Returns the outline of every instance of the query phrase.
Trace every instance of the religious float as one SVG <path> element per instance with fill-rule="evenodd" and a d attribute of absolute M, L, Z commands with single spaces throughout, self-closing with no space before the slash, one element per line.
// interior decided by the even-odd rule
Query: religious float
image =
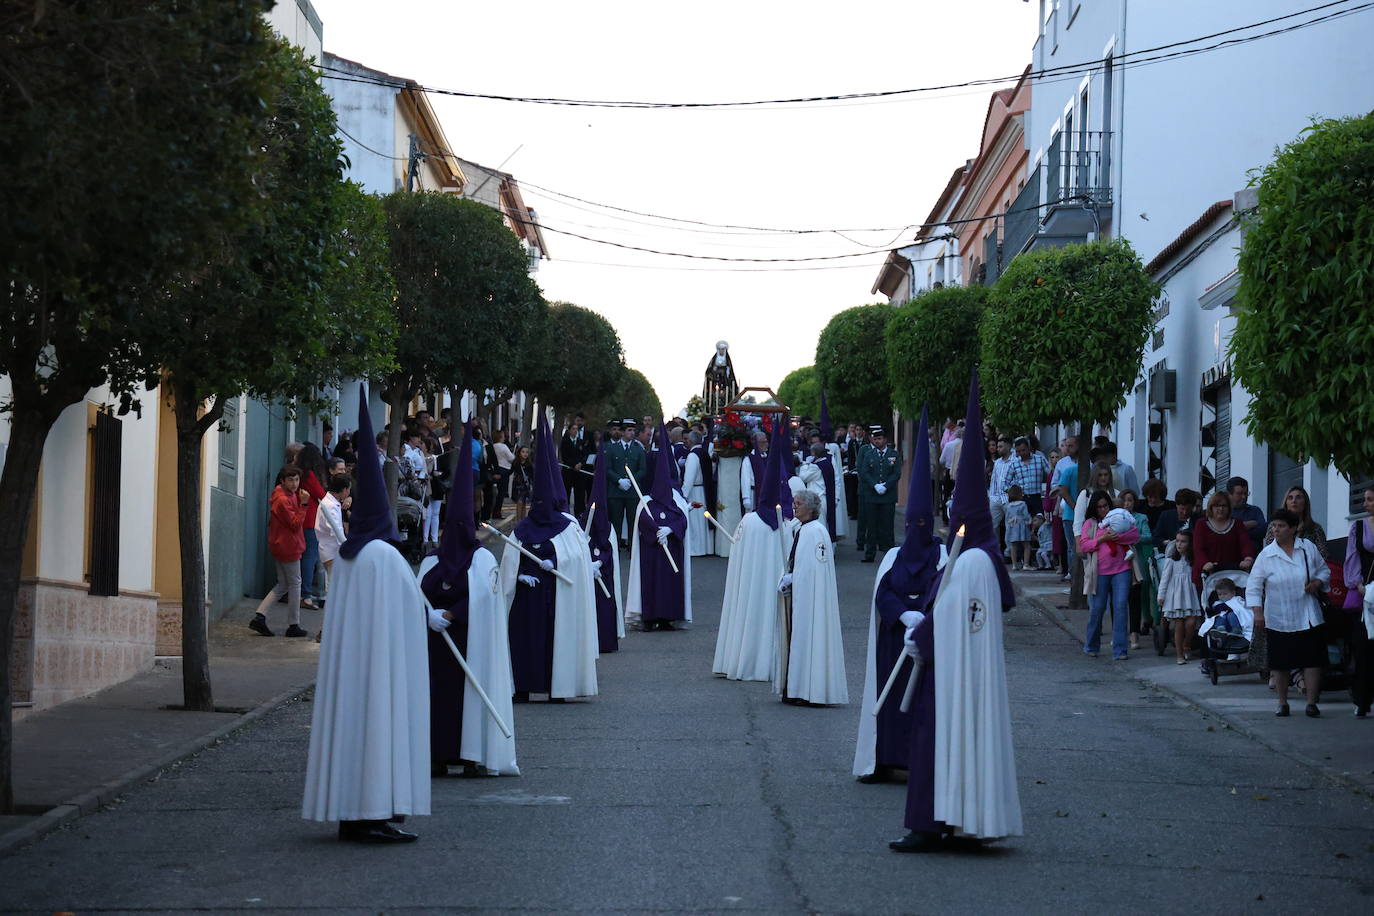
<path fill-rule="evenodd" d="M 743 515 L 740 485 L 742 464 L 753 447 L 755 436 L 760 432 L 771 433 L 777 423 L 786 421 L 789 410 L 772 389 L 764 387 L 747 387 L 738 391 L 735 397 L 723 407 L 714 430 L 714 453 L 718 460 L 717 481 L 717 506 L 712 513 L 726 532 L 734 532 Z M 714 550 L 718 556 L 729 557 L 731 543 L 728 538 L 716 537 Z"/>

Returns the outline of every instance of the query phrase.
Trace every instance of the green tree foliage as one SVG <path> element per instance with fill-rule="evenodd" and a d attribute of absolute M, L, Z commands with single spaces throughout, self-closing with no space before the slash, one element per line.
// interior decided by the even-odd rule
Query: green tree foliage
<path fill-rule="evenodd" d="M 896 407 L 909 417 L 919 416 L 923 403 L 929 403 L 932 419 L 937 422 L 946 417 L 961 417 L 966 407 L 969 379 L 972 371 L 978 364 L 980 351 L 979 326 L 990 292 L 986 286 L 948 288 L 926 291 L 897 309 L 892 315 L 884 331 L 887 373 Z"/>
<path fill-rule="evenodd" d="M 820 416 L 820 387 L 814 366 L 807 366 L 792 371 L 782 380 L 777 389 L 778 398 L 790 408 L 792 415 L 796 417 L 804 417 L 815 420 Z"/>
<path fill-rule="evenodd" d="M 1250 221 L 1239 258 L 1238 322 L 1230 346 L 1236 378 L 1253 396 L 1245 425 L 1253 436 L 1290 455 L 1312 458 L 1325 467 L 1329 463 L 1354 480 L 1374 472 L 1374 399 L 1368 395 L 1374 388 L 1374 270 L 1374 113 L 1359 117 L 1316 121 L 1298 140 L 1283 148 L 1257 178 L 1258 209 Z"/>
<path fill-rule="evenodd" d="M 586 406 L 583 411 L 589 428 L 603 430 L 608 421 L 632 417 L 637 419 L 644 416 L 663 417 L 662 405 L 653 387 L 640 371 L 625 366 L 615 390 L 601 402 Z"/>
<path fill-rule="evenodd" d="M 334 114 L 312 66 L 299 50 L 278 38 L 271 53 L 275 92 L 268 98 L 253 146 L 263 153 L 255 174 L 256 216 L 247 226 L 218 229 L 210 258 L 182 276 L 163 296 L 151 290 L 144 308 L 137 313 L 135 328 L 142 351 L 168 373 L 164 391 L 175 414 L 178 445 L 177 483 L 183 605 L 183 679 L 186 708 L 213 710 L 209 666 L 201 513 L 201 455 L 204 436 L 222 416 L 226 399 L 245 391 L 261 399 L 294 398 L 299 403 L 324 386 L 389 368 L 394 329 L 385 232 L 378 203 L 341 179 L 342 162 Z"/>
<path fill-rule="evenodd" d="M 1025 432 L 1040 423 L 1109 420 L 1120 410 L 1139 373 L 1143 348 L 1152 323 L 1152 304 L 1158 292 L 1129 243 L 1121 239 L 1030 252 L 1014 259 L 994 287 L 980 326 L 981 383 L 988 414 L 1000 427 Z"/>
<path fill-rule="evenodd" d="M 601 401 L 616 390 L 624 367 L 622 346 L 615 328 L 606 318 L 591 310 L 564 301 L 549 304 L 546 320 L 538 330 L 538 344 L 526 347 L 522 375 L 515 380 L 516 386 L 536 395 L 542 403 L 569 414 Z"/>
<path fill-rule="evenodd" d="M 391 250 L 391 271 L 397 291 L 394 307 L 399 334 L 395 350 L 395 369 L 386 375 L 382 393 L 395 416 L 403 416 L 409 399 L 424 391 L 509 388 L 521 366 L 520 354 L 546 306 L 537 286 L 527 273 L 527 258 L 498 212 L 479 203 L 438 192 L 401 192 L 383 198 Z M 389 453 L 399 455 L 401 423 L 392 423 Z"/>
<path fill-rule="evenodd" d="M 894 310 L 891 305 L 880 303 L 849 308 L 836 314 L 822 331 L 818 341 L 814 365 L 820 387 L 825 390 L 832 419 L 836 422 L 889 423 L 891 418 L 891 396 L 881 346 L 885 327 Z"/>
<path fill-rule="evenodd" d="M 0 89 L 0 158 L 8 169 L 0 190 L 0 288 L 6 292 L 0 319 L 0 372 L 10 380 L 10 439 L 0 490 L 0 815 L 12 811 L 9 663 L 21 551 L 27 534 L 43 445 L 60 411 L 107 382 L 121 412 L 135 406 L 136 387 L 156 373 L 128 336 L 148 289 L 159 289 L 206 260 L 217 229 L 239 225 L 254 215 L 253 170 L 260 155 L 250 142 L 273 78 L 260 0 L 189 4 L 176 0 L 146 0 L 135 5 L 109 0 L 49 0 L 5 5 L 0 11 Z"/>

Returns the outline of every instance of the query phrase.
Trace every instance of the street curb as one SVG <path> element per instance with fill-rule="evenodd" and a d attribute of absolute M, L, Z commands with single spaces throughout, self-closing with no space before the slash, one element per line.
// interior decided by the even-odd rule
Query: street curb
<path fill-rule="evenodd" d="M 1274 752 L 1316 771 L 1334 783 L 1362 795 L 1372 796 L 1371 787 L 1328 765 L 1275 742 L 1229 715 L 1192 698 L 1167 685 L 1161 684 L 1146 675 L 1114 665 L 1112 669 L 1123 677 L 1169 696 L 1186 707 L 1219 721 L 1228 729 L 1234 731 Z M 1019 600 L 1025 601 L 1072 639 L 1075 644 L 1081 645 L 1081 636 L 1073 631 L 1055 608 L 1040 598 L 1027 594 L 1014 585 Z"/>
<path fill-rule="evenodd" d="M 187 741 L 151 763 L 140 765 L 93 789 L 83 792 L 19 827 L 0 834 L 0 857 L 41 838 L 69 822 L 99 810 L 130 790 L 134 785 L 195 754 L 289 702 L 301 696 L 314 686 L 314 679 L 308 682 L 289 688 L 215 730 Z"/>

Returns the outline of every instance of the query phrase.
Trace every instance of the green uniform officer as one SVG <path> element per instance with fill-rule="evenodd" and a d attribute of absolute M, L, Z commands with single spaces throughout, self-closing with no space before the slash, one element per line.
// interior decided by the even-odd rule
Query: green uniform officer
<path fill-rule="evenodd" d="M 888 444 L 886 430 L 875 426 L 871 435 L 871 446 L 861 452 L 858 463 L 858 485 L 860 504 L 861 537 L 865 552 L 864 562 L 874 562 L 876 553 L 885 554 L 894 544 L 894 526 L 898 484 L 902 471 L 902 459 L 897 450 Z"/>
<path fill-rule="evenodd" d="M 634 420 L 625 420 L 618 424 L 612 424 L 611 431 L 613 439 L 606 448 L 609 520 L 622 548 L 627 546 L 626 535 L 627 529 L 622 529 L 622 523 L 633 516 L 639 497 L 633 485 L 626 479 L 628 475 L 632 475 L 641 488 L 646 489 L 647 459 L 645 450 L 634 441 L 637 426 Z"/>

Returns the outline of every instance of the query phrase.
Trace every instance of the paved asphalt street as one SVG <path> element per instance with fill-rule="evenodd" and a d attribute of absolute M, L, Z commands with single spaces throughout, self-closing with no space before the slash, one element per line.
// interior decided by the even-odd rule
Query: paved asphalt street
<path fill-rule="evenodd" d="M 521 912 L 1113 912 L 1362 912 L 1374 901 L 1374 803 L 1114 670 L 1111 659 L 1086 659 L 1065 635 L 1027 607 L 1007 618 L 1008 665 L 1026 833 L 978 855 L 902 856 L 885 846 L 900 833 L 904 786 L 860 786 L 850 776 L 873 570 L 842 544 L 838 565 L 852 705 L 828 710 L 782 706 L 766 684 L 725 682 L 709 673 L 726 562 L 706 559 L 694 565 L 696 623 L 689 632 L 633 634 L 599 664 L 601 696 L 587 702 L 516 707 L 521 777 L 436 782 L 433 817 L 412 819 L 421 842 L 400 848 L 359 847 L 337 843 L 332 827 L 303 822 L 299 810 L 310 715 L 309 702 L 293 702 L 131 792 L 119 802 L 0 860 L 0 911 Z M 1339 729 L 1363 723 L 1296 717 L 1293 729 Z"/>

